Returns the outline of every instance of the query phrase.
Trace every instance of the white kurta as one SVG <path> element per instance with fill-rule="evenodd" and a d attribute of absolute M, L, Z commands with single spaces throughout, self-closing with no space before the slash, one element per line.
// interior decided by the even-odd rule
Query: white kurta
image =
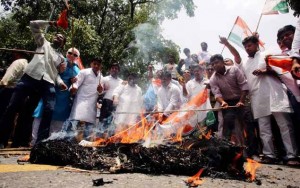
<path fill-rule="evenodd" d="M 142 109 L 143 100 L 142 95 L 142 91 L 140 87 L 136 85 L 136 86 L 132 87 L 127 84 L 125 85 L 121 85 L 116 88 L 113 93 L 113 97 L 114 96 L 118 97 L 119 102 L 116 109 L 116 114 L 114 122 L 118 129 L 118 125 L 120 126 L 125 125 L 132 125 L 137 122 L 136 121 L 136 120 L 139 115 L 140 114 L 118 114 L 118 112 L 126 112 L 130 113 L 131 112 L 135 112 L 140 113 Z M 119 128 L 123 128 L 121 127 L 119 127 Z"/>
<path fill-rule="evenodd" d="M 167 111 L 179 109 L 181 105 L 181 93 L 182 93 L 176 85 L 172 83 L 171 83 L 166 87 L 161 86 L 158 91 L 157 97 L 158 97 L 157 105 L 158 107 L 158 111 Z M 165 115 L 168 115 L 168 113 L 165 113 Z"/>
<path fill-rule="evenodd" d="M 243 71 L 247 79 L 249 86 L 249 92 L 251 99 L 251 103 L 253 114 L 255 119 L 266 116 L 271 115 L 272 112 L 292 112 L 292 109 L 290 105 L 286 91 L 283 86 L 281 82 L 276 78 L 272 76 L 266 75 L 256 76 L 252 74 L 254 70 L 259 69 L 266 69 L 265 56 L 262 52 L 257 52 L 253 58 L 249 57 L 248 61 L 242 63 L 238 65 Z"/>
<path fill-rule="evenodd" d="M 78 90 L 74 101 L 69 119 L 72 120 L 78 120 L 87 122 L 92 123 L 94 124 L 96 120 L 96 104 L 98 96 L 97 87 L 98 86 L 100 82 L 102 77 L 101 73 L 100 73 L 96 76 L 92 69 L 88 67 L 88 69 L 81 70 L 77 76 L 77 82 L 73 84 L 73 87 L 78 88 Z"/>

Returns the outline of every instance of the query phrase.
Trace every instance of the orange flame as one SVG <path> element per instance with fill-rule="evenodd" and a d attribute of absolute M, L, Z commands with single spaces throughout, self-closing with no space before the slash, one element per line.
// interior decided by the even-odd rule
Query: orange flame
<path fill-rule="evenodd" d="M 211 136 L 211 131 L 210 129 L 206 135 L 203 135 L 205 139 L 209 140 L 210 139 L 212 135 Z"/>
<path fill-rule="evenodd" d="M 246 173 L 247 174 L 251 175 L 250 176 L 251 181 L 255 180 L 256 174 L 257 167 L 258 168 L 262 165 L 254 160 L 247 158 L 247 162 L 245 167 Z"/>
<path fill-rule="evenodd" d="M 189 186 L 193 186 L 194 187 L 199 185 L 203 183 L 203 180 L 200 179 L 200 177 L 204 169 L 202 167 L 194 176 L 190 177 L 185 181 Z"/>

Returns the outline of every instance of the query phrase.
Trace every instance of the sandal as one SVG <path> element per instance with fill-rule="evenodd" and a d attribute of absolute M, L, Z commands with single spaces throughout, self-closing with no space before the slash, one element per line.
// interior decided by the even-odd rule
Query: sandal
<path fill-rule="evenodd" d="M 300 166 L 300 164 L 299 160 L 295 158 L 291 158 L 290 160 L 289 158 L 286 164 L 287 166 L 298 167 Z"/>

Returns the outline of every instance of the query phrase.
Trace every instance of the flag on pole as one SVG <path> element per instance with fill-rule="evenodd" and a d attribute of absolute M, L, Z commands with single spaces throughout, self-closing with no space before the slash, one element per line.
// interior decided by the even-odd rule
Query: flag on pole
<path fill-rule="evenodd" d="M 269 15 L 283 13 L 288 13 L 289 11 L 288 5 L 286 1 L 287 0 L 266 0 L 262 13 L 262 15 Z"/>
<path fill-rule="evenodd" d="M 68 20 L 67 16 L 68 12 L 68 9 L 64 9 L 60 14 L 60 15 L 57 21 L 57 26 L 62 27 L 60 28 L 67 29 L 68 27 Z"/>
<path fill-rule="evenodd" d="M 230 34 L 229 35 L 228 40 L 232 41 L 234 43 L 242 48 L 244 48 L 244 46 L 242 44 L 242 40 L 247 37 L 252 35 L 252 33 L 248 26 L 242 18 L 238 16 L 234 24 L 234 26 Z"/>
<path fill-rule="evenodd" d="M 228 39 L 237 45 L 242 48 L 244 48 L 243 44 L 242 43 L 243 39 L 249 36 L 251 36 L 253 35 L 251 30 L 249 28 L 245 21 L 240 17 L 238 16 L 235 22 L 231 32 L 230 33 Z M 259 39 L 259 43 L 261 47 L 264 47 L 264 43 L 260 40 Z"/>

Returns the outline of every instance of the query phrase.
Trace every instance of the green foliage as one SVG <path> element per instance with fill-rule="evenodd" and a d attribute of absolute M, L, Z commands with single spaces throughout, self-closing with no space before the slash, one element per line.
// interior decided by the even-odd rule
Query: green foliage
<path fill-rule="evenodd" d="M 103 59 L 104 69 L 106 69 L 111 61 L 118 61 L 123 65 L 124 69 L 134 71 L 143 75 L 147 69 L 147 65 L 152 61 L 159 61 L 166 62 L 166 56 L 171 53 L 179 60 L 179 47 L 171 41 L 165 40 L 161 34 L 160 24 L 165 18 L 172 19 L 176 18 L 179 11 L 185 9 L 188 15 L 193 16 L 195 6 L 192 0 L 116 0 L 112 1 L 106 0 L 69 0 L 70 8 L 68 12 L 69 22 L 69 27 L 67 31 L 58 30 L 67 36 L 67 42 L 65 50 L 73 46 L 80 50 L 83 63 L 88 66 L 90 58 L 100 57 Z M 1 0 L 1 4 L 6 10 L 11 12 L 10 16 L 0 19 L 0 27 L 1 47 L 11 48 L 16 47 L 34 51 L 35 48 L 29 28 L 29 21 L 39 19 L 44 20 L 48 20 L 52 10 L 54 15 L 49 19 L 57 20 L 59 14 L 65 7 L 64 1 L 48 0 Z M 46 36 L 49 40 L 51 35 L 56 32 L 56 29 L 50 28 Z"/>

